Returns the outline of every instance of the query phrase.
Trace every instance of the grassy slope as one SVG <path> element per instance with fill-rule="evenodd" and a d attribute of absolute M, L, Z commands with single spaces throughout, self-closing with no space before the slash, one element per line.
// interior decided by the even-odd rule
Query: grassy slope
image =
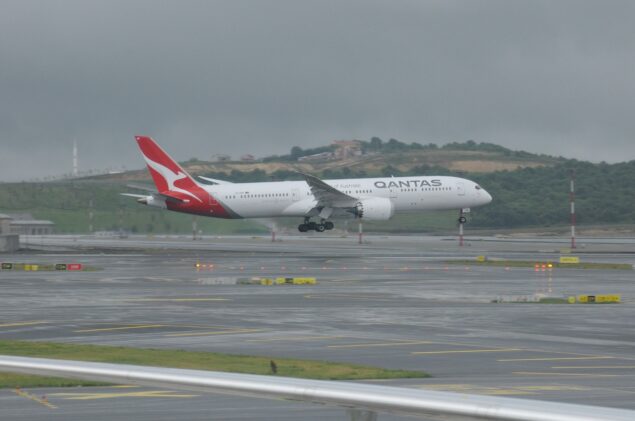
<path fill-rule="evenodd" d="M 41 342 L 11 341 L 0 341 L 0 354 L 20 356 L 140 365 L 256 374 L 271 375 L 270 362 L 274 358 L 280 376 L 314 379 L 333 380 L 383 379 L 396 378 L 415 378 L 428 377 L 426 373 L 418 371 L 392 370 L 368 366 L 310 360 L 224 354 L 207 352 L 198 352 L 178 350 L 150 349 Z M 0 387 L 49 387 L 83 385 L 93 385 L 98 383 L 78 380 L 71 380 L 4 373 L 0 373 Z"/>

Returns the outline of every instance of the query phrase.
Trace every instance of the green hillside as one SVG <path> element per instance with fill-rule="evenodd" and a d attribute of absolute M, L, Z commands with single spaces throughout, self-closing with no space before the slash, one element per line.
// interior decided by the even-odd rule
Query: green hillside
<path fill-rule="evenodd" d="M 635 224 L 635 161 L 615 164 L 597 164 L 514 151 L 495 145 L 471 142 L 451 144 L 440 148 L 434 145 L 405 144 L 398 142 L 377 143 L 372 141 L 362 143 L 368 155 L 356 158 L 357 165 L 335 167 L 333 161 L 312 163 L 309 172 L 325 178 L 363 177 L 385 175 L 456 175 L 476 180 L 494 196 L 493 203 L 474 210 L 470 216 L 470 228 L 516 228 L 565 226 L 569 220 L 569 171 L 575 169 L 577 176 L 577 208 L 579 225 Z M 146 170 L 117 175 L 65 182 L 35 183 L 0 183 L 0 213 L 31 213 L 36 217 L 55 221 L 59 233 L 80 233 L 88 231 L 90 203 L 92 203 L 94 230 L 114 230 L 122 228 L 135 233 L 191 233 L 192 216 L 141 206 L 131 198 L 123 197 L 118 193 L 132 191 L 124 185 L 131 180 L 147 179 Z M 240 182 L 301 179 L 295 168 L 294 155 L 267 158 L 259 163 L 245 164 L 243 170 L 233 169 L 227 173 L 221 164 L 192 161 L 183 164 L 194 174 Z M 400 216 L 389 222 L 366 223 L 367 230 L 396 232 L 453 231 L 456 223 L 456 211 Z M 266 233 L 266 225 L 252 221 L 230 221 L 198 217 L 198 227 L 206 234 L 249 233 Z M 284 219 L 278 223 L 291 229 L 300 222 L 295 219 Z M 500 162 L 498 167 L 514 169 L 496 170 L 492 162 Z M 249 166 L 266 164 L 270 167 L 254 168 Z M 480 171 L 469 171 L 461 168 L 479 168 Z"/>

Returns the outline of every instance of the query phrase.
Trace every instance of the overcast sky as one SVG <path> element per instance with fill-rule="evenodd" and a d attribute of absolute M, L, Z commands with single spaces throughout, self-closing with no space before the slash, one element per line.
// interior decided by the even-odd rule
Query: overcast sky
<path fill-rule="evenodd" d="M 210 1 L 58 1 L 1 0 L 0 5 L 0 182 L 70 172 L 73 138 L 79 143 L 80 169 L 113 167 L 142 168 L 141 158 L 132 137 L 136 134 L 150 134 L 180 161 L 196 156 L 206 160 L 216 153 L 267 155 L 287 152 L 291 146 L 312 147 L 326 144 L 335 139 L 395 138 L 408 142 L 488 141 L 512 148 L 597 161 L 629 161 L 635 157 L 635 1 L 472 1 L 428 0 Z"/>

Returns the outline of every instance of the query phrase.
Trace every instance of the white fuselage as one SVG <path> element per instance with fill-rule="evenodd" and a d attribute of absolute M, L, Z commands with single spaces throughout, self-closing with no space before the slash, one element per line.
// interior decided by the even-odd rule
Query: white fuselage
<path fill-rule="evenodd" d="M 491 196 L 483 189 L 471 180 L 447 176 L 413 176 L 411 177 L 396 177 L 324 180 L 324 182 L 338 190 L 361 201 L 372 198 L 385 198 L 390 200 L 394 207 L 394 213 L 406 213 L 430 210 L 444 210 L 468 208 L 487 204 L 492 200 Z M 303 181 L 284 181 L 282 182 L 267 182 L 208 185 L 203 186 L 214 198 L 233 211 L 234 217 L 253 218 L 292 216 L 306 216 L 318 203 L 307 183 Z M 348 216 L 336 213 L 332 216 Z"/>

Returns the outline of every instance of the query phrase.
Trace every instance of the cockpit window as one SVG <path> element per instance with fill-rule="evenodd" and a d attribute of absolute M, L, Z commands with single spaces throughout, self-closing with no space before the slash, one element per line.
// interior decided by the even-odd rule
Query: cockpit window
<path fill-rule="evenodd" d="M 477 190 L 481 190 L 481 187 L 479 185 L 475 185 L 475 189 Z"/>

